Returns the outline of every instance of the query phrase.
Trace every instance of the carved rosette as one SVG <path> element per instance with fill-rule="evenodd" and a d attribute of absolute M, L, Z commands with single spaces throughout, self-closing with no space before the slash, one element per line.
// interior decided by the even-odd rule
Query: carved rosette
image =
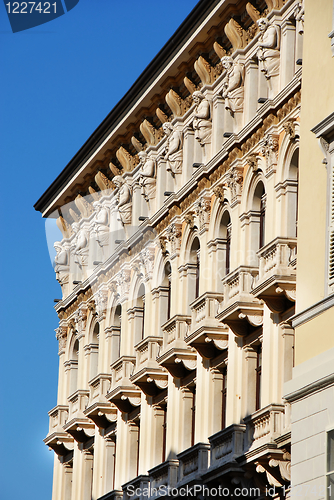
<path fill-rule="evenodd" d="M 199 229 L 200 231 L 207 230 L 209 226 L 210 219 L 211 205 L 211 199 L 210 197 L 206 197 L 202 196 L 198 201 L 195 206 L 195 211 L 199 221 Z"/>
<path fill-rule="evenodd" d="M 181 224 L 177 223 L 172 223 L 167 229 L 166 234 L 167 232 L 167 238 L 170 243 L 171 247 L 171 253 L 173 257 L 179 250 L 181 245 L 181 238 L 182 234 L 181 229 Z"/>
<path fill-rule="evenodd" d="M 261 151 L 266 160 L 266 175 L 276 172 L 277 163 L 278 157 L 279 141 L 278 143 L 279 136 L 275 134 L 267 134 L 263 140 L 262 147 Z"/>

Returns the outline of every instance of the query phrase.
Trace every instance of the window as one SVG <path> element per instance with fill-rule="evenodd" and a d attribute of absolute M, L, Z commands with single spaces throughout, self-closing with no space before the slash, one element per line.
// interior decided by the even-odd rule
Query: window
<path fill-rule="evenodd" d="M 167 404 L 162 407 L 163 411 L 163 420 L 162 429 L 163 433 L 162 440 L 162 461 L 163 463 L 166 459 L 166 448 L 167 428 Z"/>
<path fill-rule="evenodd" d="M 262 365 L 262 347 L 260 344 L 257 349 L 257 353 L 256 374 L 256 407 L 255 409 L 257 410 L 261 408 L 261 385 Z"/>
<path fill-rule="evenodd" d="M 222 373 L 223 374 L 222 385 L 222 423 L 221 427 L 223 430 L 226 426 L 226 411 L 227 407 L 226 403 L 227 393 L 227 370 L 225 366 Z"/>
<path fill-rule="evenodd" d="M 327 433 L 327 466 L 326 470 L 327 482 L 327 499 L 330 500 L 334 499 L 334 430 Z"/>
<path fill-rule="evenodd" d="M 266 200 L 265 195 L 264 193 L 261 197 L 260 212 L 260 222 L 259 241 L 259 248 L 263 247 L 265 243 L 265 216 Z"/>
<path fill-rule="evenodd" d="M 327 262 L 327 274 L 328 292 L 329 294 L 334 292 L 334 111 L 311 130 L 319 140 L 324 157 L 323 163 L 326 165 L 328 175 L 327 208 L 328 233 L 327 240 L 328 257 Z"/>
<path fill-rule="evenodd" d="M 195 423 L 196 403 L 196 387 L 193 387 L 192 390 L 192 398 L 191 417 L 191 446 L 194 446 L 195 442 Z"/>
<path fill-rule="evenodd" d="M 190 252 L 190 260 L 194 270 L 195 285 L 194 290 L 195 293 L 193 294 L 190 293 L 190 302 L 191 302 L 198 297 L 199 297 L 200 281 L 200 244 L 198 238 L 195 238 L 192 244 Z M 193 288 L 192 283 L 190 283 L 190 288 Z"/>

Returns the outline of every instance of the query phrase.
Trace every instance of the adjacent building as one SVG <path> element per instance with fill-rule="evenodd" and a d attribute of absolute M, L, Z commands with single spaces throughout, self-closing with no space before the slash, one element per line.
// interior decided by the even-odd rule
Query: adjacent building
<path fill-rule="evenodd" d="M 334 425 L 332 385 L 334 277 L 333 270 L 333 134 L 334 126 L 333 65 L 331 40 L 333 1 L 291 0 L 201 0 L 172 37 L 34 206 L 45 217 L 55 217 L 63 238 L 56 245 L 55 273 L 62 289 L 62 299 L 55 306 L 59 319 L 59 378 L 57 404 L 49 413 L 50 427 L 45 443 L 55 451 L 53 500 L 134 500 L 168 495 L 181 496 L 189 490 L 201 497 L 294 498 L 295 486 L 315 481 L 316 497 L 305 490 L 302 498 L 326 498 L 326 476 L 331 485 L 334 466 L 326 466 L 325 453 L 331 457 Z M 322 459 L 321 471 L 315 461 L 308 447 L 317 446 Z"/>

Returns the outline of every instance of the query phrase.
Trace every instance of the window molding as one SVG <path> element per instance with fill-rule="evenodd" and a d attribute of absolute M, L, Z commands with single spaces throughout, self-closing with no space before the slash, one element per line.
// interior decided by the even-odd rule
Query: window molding
<path fill-rule="evenodd" d="M 321 150 L 324 155 L 323 164 L 325 164 L 327 169 L 327 206 L 326 225 L 327 229 L 326 234 L 326 248 L 325 291 L 325 296 L 334 293 L 334 111 L 313 128 L 311 130 L 316 136 L 319 141 L 319 145 Z"/>

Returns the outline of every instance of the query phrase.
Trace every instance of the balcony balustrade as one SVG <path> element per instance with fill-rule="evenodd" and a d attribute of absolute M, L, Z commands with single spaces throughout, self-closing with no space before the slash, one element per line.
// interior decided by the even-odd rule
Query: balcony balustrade
<path fill-rule="evenodd" d="M 123 495 L 123 500 L 145 500 L 149 497 L 150 485 L 149 476 L 145 475 L 141 475 L 122 485 Z"/>
<path fill-rule="evenodd" d="M 281 313 L 292 306 L 295 302 L 296 286 L 296 270 L 297 248 L 297 238 L 287 238 L 277 237 L 258 252 L 259 262 L 259 275 L 251 294 L 264 301 L 273 313 Z"/>
<path fill-rule="evenodd" d="M 192 313 L 192 318 L 190 331 L 189 335 L 185 338 L 186 343 L 197 350 L 202 357 L 211 359 L 217 356 L 221 350 L 227 349 L 228 345 L 228 328 L 220 323 L 216 318 L 220 306 L 223 302 L 224 294 L 216 292 L 206 292 L 196 299 L 190 306 Z"/>
<path fill-rule="evenodd" d="M 63 427 L 67 422 L 69 407 L 65 405 L 58 405 L 49 412 L 49 431 L 47 436 L 44 440 L 45 444 L 51 448 L 60 456 L 64 456 L 72 450 L 73 450 L 74 444 L 73 438 L 66 432 L 64 431 Z"/>
<path fill-rule="evenodd" d="M 117 420 L 117 407 L 106 399 L 106 395 L 109 391 L 111 380 L 111 375 L 102 373 L 100 373 L 89 382 L 90 392 L 89 402 L 87 407 L 84 411 L 84 414 L 89 418 L 100 428 L 105 429 Z"/>
<path fill-rule="evenodd" d="M 126 413 L 130 413 L 132 410 L 140 405 L 141 395 L 140 390 L 130 380 L 130 378 L 133 373 L 136 361 L 135 356 L 123 356 L 111 365 L 111 383 L 110 392 L 106 395 L 107 400 L 115 404 L 120 411 Z"/>
<path fill-rule="evenodd" d="M 211 446 L 207 443 L 197 443 L 196 445 L 178 454 L 177 457 L 179 461 L 179 469 L 178 482 L 177 486 L 179 487 L 186 484 L 192 484 L 200 479 L 201 479 L 202 474 L 206 472 L 208 468 L 209 452 Z"/>
<path fill-rule="evenodd" d="M 176 486 L 178 477 L 178 471 L 179 461 L 175 459 L 171 459 L 164 462 L 148 471 L 150 479 L 150 490 L 151 498 L 155 498 L 159 496 L 159 489 L 160 487 L 160 494 L 166 486 L 172 488 Z"/>
<path fill-rule="evenodd" d="M 277 450 L 278 456 L 281 456 L 282 452 L 278 450 L 276 441 L 286 430 L 284 423 L 285 418 L 284 409 L 284 405 L 280 404 L 271 404 L 257 411 L 251 415 L 246 417 L 244 421 L 247 427 L 245 441 L 245 456 L 248 458 L 257 459 L 266 454 L 270 451 L 272 455 Z"/>
<path fill-rule="evenodd" d="M 210 437 L 209 439 L 211 447 L 210 456 L 210 470 L 212 470 L 234 461 L 243 454 L 244 446 L 244 439 L 246 428 L 246 424 L 233 424 Z"/>
<path fill-rule="evenodd" d="M 216 316 L 219 321 L 229 326 L 236 336 L 245 336 L 251 333 L 257 328 L 261 326 L 263 322 L 263 302 L 255 297 L 251 293 L 255 282 L 259 273 L 259 269 L 254 267 L 246 266 L 240 266 L 223 278 L 224 294 L 224 301 L 221 305 L 220 310 Z"/>
<path fill-rule="evenodd" d="M 188 345 L 185 341 L 190 329 L 191 321 L 191 317 L 186 315 L 175 315 L 162 326 L 163 334 L 163 346 L 162 351 L 157 359 L 157 362 L 171 373 L 173 377 L 180 378 L 184 377 L 188 372 L 196 368 L 196 350 Z"/>
<path fill-rule="evenodd" d="M 163 343 L 163 338 L 151 336 L 145 338 L 135 346 L 136 356 L 136 363 L 134 372 L 130 378 L 131 382 L 136 385 L 148 396 L 154 396 L 167 387 L 168 381 L 168 373 L 165 368 L 159 365 L 156 359 L 157 359 Z"/>
<path fill-rule="evenodd" d="M 76 390 L 72 395 L 68 397 L 69 405 L 69 414 L 67 422 L 64 426 L 64 430 L 73 436 L 76 441 L 80 443 L 84 443 L 88 439 L 94 435 L 95 429 L 94 425 L 90 419 L 84 414 L 86 408 L 89 400 L 89 391 L 85 390 Z"/>

